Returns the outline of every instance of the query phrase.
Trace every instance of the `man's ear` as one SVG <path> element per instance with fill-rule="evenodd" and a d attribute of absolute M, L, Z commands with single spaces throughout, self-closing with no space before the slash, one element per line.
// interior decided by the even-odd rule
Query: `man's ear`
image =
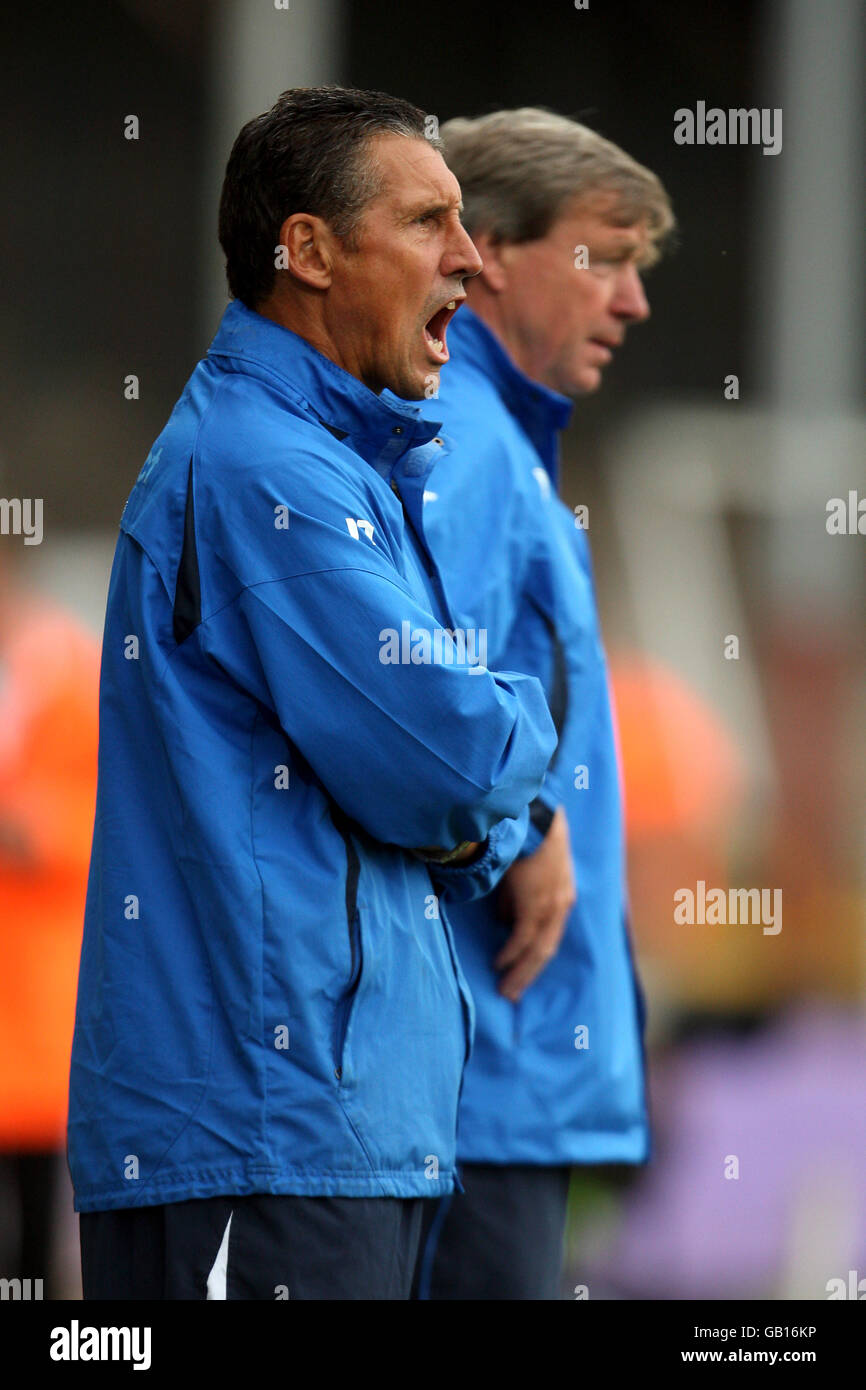
<path fill-rule="evenodd" d="M 508 244 L 486 232 L 482 232 L 473 236 L 474 243 L 483 263 L 478 279 L 491 293 L 500 294 L 507 288 L 508 280 L 506 265 Z"/>
<path fill-rule="evenodd" d="M 278 243 L 274 251 L 276 269 L 289 272 L 292 276 L 315 288 L 326 289 L 331 285 L 333 270 L 333 259 L 332 255 L 333 235 L 325 222 L 320 218 L 307 214 L 293 214 L 281 225 Z"/>

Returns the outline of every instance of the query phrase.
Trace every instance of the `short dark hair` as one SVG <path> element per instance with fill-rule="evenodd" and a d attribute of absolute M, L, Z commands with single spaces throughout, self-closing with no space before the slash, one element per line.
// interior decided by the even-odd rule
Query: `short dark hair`
<path fill-rule="evenodd" d="M 373 135 L 390 134 L 427 139 L 439 149 L 435 120 L 428 137 L 425 114 L 410 103 L 386 94 L 331 85 L 286 90 L 269 110 L 248 122 L 236 137 L 227 165 L 219 209 L 219 240 L 226 257 L 226 272 L 231 295 L 254 309 L 271 292 L 276 276 L 274 251 L 283 221 L 297 211 L 321 217 L 350 247 L 364 209 L 382 187 L 374 164 L 364 157 L 364 147 Z"/>

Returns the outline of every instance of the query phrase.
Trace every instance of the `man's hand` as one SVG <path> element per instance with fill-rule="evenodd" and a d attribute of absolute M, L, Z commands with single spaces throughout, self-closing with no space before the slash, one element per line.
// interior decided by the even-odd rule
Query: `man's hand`
<path fill-rule="evenodd" d="M 556 811 L 545 839 L 535 853 L 513 863 L 503 878 L 499 899 L 500 912 L 513 926 L 507 942 L 494 961 L 495 969 L 506 971 L 499 983 L 499 992 L 515 1002 L 557 951 L 568 915 L 577 900 L 577 893 L 566 816 L 561 806 Z"/>

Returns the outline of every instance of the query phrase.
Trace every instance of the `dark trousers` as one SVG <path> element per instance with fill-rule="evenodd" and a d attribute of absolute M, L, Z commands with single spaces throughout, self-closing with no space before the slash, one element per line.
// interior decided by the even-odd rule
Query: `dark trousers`
<path fill-rule="evenodd" d="M 225 1196 L 162 1205 L 80 1214 L 83 1291 L 85 1299 L 186 1300 L 194 1299 L 273 1300 L 408 1300 L 420 1237 L 422 1209 L 431 1199 L 342 1198 L 258 1194 L 240 1197 Z"/>
<path fill-rule="evenodd" d="M 420 1253 L 412 1296 L 422 1300 L 555 1300 L 561 1298 L 560 1281 L 570 1168 L 515 1165 L 462 1164 L 459 1172 L 465 1191 L 437 1199 L 425 1207 Z"/>
<path fill-rule="evenodd" d="M 13 1224 L 17 1215 L 17 1240 L 10 1250 L 3 1249 L 5 1266 L 1 1273 L 8 1276 L 43 1280 L 43 1295 L 46 1300 L 58 1297 L 54 1251 L 55 1204 L 62 1161 L 62 1152 L 49 1151 L 7 1154 L 0 1157 L 0 1185 L 13 1210 Z"/>

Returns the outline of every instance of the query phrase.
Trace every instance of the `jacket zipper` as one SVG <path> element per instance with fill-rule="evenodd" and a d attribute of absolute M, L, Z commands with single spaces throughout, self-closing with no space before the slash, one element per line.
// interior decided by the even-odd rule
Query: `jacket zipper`
<path fill-rule="evenodd" d="M 390 487 L 400 502 L 404 518 L 412 532 L 430 578 L 436 590 L 445 619 L 453 628 L 455 624 L 437 563 L 426 540 L 419 532 L 396 482 L 393 478 L 390 483 Z"/>

